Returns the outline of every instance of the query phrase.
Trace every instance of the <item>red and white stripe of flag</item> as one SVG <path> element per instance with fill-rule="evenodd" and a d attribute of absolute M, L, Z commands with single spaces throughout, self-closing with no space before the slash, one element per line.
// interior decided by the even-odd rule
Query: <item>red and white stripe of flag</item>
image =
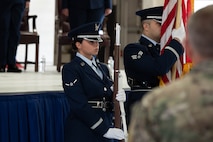
<path fill-rule="evenodd" d="M 164 5 L 162 18 L 161 37 L 161 55 L 164 51 L 164 49 L 168 43 L 169 43 L 172 38 L 172 30 L 177 27 L 175 27 L 177 15 L 178 1 L 179 0 L 165 0 Z M 181 9 L 179 12 L 181 13 L 179 13 L 181 17 L 180 22 L 182 22 L 182 28 L 186 29 L 185 28 L 185 25 L 187 20 L 188 14 L 187 4 L 188 4 L 190 0 L 182 0 L 181 5 Z M 176 78 L 178 78 L 181 76 L 182 72 L 182 67 L 185 59 L 181 58 L 177 60 L 176 65 Z M 170 70 L 167 74 L 162 77 L 161 78 L 161 86 L 163 81 L 164 84 L 172 81 L 171 72 Z M 186 55 L 182 56 L 185 57 L 185 56 Z"/>

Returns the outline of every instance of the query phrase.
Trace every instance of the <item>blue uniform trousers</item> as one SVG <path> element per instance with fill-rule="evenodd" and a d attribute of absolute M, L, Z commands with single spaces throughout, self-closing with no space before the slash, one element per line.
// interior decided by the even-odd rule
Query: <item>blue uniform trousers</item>
<path fill-rule="evenodd" d="M 0 55 L 0 66 L 11 65 L 15 65 L 16 60 L 15 58 L 16 54 L 17 46 L 19 42 L 20 34 L 20 27 L 22 16 L 24 10 L 25 4 L 25 0 L 3 0 L 2 2 L 1 0 L 0 11 Z"/>

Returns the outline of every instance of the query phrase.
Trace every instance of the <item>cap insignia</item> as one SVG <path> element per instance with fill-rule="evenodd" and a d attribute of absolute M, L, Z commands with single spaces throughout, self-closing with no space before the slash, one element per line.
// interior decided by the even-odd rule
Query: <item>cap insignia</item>
<path fill-rule="evenodd" d="M 99 24 L 95 24 L 95 31 L 98 31 L 99 29 Z"/>

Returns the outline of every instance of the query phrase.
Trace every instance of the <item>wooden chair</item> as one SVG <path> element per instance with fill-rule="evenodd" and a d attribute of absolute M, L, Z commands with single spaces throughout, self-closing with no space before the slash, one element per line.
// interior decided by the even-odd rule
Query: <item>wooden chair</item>
<path fill-rule="evenodd" d="M 60 72 L 61 68 L 62 65 L 66 63 L 62 62 L 62 46 L 66 45 L 70 45 L 71 47 L 71 42 L 72 42 L 70 38 L 68 37 L 66 33 L 61 33 L 63 34 L 58 35 L 58 46 L 57 61 L 57 71 Z"/>
<path fill-rule="evenodd" d="M 102 34 L 101 37 L 103 40 L 104 41 L 100 43 L 99 53 L 98 54 L 98 59 L 101 61 L 99 62 L 103 62 L 107 64 L 110 52 L 110 46 L 111 40 L 109 34 L 108 36 L 107 27 L 107 22 L 108 18 L 106 16 L 103 23 L 103 30 L 102 28 L 103 32 L 103 36 Z"/>
<path fill-rule="evenodd" d="M 37 15 L 28 15 L 28 10 L 26 9 L 24 13 L 21 25 L 20 31 L 21 37 L 20 35 L 20 40 L 19 44 L 25 44 L 25 58 L 24 62 L 20 62 L 18 63 L 24 64 L 24 70 L 28 69 L 27 68 L 27 64 L 35 64 L 35 72 L 38 72 L 39 54 L 39 36 L 37 32 L 36 25 L 36 21 Z M 27 46 L 30 44 L 35 44 L 35 61 L 28 61 L 28 48 L 31 46 Z M 30 31 L 29 21 L 32 25 L 32 29 Z"/>
<path fill-rule="evenodd" d="M 57 60 L 57 71 L 60 72 L 61 68 L 62 65 L 66 63 L 64 62 L 62 62 L 62 47 L 66 45 L 67 45 L 71 46 L 69 47 L 72 48 L 71 45 L 72 41 L 67 35 L 70 30 L 70 28 L 69 24 L 66 19 L 66 17 L 61 16 L 60 22 L 59 25 L 59 32 L 57 36 L 58 36 L 58 45 Z M 71 56 L 70 59 L 72 58 Z"/>
<path fill-rule="evenodd" d="M 57 38 L 58 40 L 57 45 L 58 43 L 57 52 L 57 71 L 60 72 L 61 70 L 61 66 L 66 63 L 64 62 L 62 62 L 62 47 L 65 46 L 69 45 L 71 49 L 71 53 L 72 51 L 71 43 L 72 41 L 67 35 L 70 30 L 70 26 L 68 21 L 68 17 L 64 16 L 61 12 L 62 8 L 61 4 L 61 0 L 58 0 L 58 14 L 59 26 L 57 30 L 58 30 L 57 33 Z M 71 59 L 73 57 L 70 57 L 70 61 Z"/>

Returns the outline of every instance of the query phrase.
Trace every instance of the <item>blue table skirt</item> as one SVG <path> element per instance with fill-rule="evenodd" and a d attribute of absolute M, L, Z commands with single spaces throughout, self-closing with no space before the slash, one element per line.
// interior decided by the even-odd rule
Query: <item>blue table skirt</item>
<path fill-rule="evenodd" d="M 0 96 L 0 142 L 64 142 L 64 125 L 65 119 L 68 114 L 69 110 L 69 105 L 64 93 L 62 92 L 42 92 L 38 93 L 23 95 L 13 95 L 9 94 Z"/>

